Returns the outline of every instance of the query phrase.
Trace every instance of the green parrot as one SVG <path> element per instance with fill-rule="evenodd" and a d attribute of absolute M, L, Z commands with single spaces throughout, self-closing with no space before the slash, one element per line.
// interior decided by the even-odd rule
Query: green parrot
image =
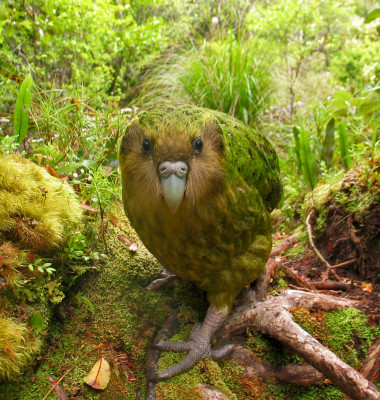
<path fill-rule="evenodd" d="M 261 134 L 236 119 L 221 112 L 189 105 L 180 104 L 152 107 L 142 112 L 129 123 L 122 139 L 119 158 L 122 181 L 123 204 L 127 216 L 144 244 L 169 271 L 186 280 L 193 282 L 206 293 L 210 305 L 202 325 L 193 330 L 188 341 L 183 343 L 165 342 L 158 343 L 156 347 L 163 351 L 189 352 L 179 363 L 168 368 L 150 379 L 166 379 L 184 372 L 204 357 L 221 358 L 231 350 L 231 344 L 215 350 L 211 348 L 210 340 L 231 310 L 235 298 L 245 286 L 256 279 L 264 269 L 272 247 L 270 212 L 279 202 L 282 192 L 277 154 L 268 140 Z"/>

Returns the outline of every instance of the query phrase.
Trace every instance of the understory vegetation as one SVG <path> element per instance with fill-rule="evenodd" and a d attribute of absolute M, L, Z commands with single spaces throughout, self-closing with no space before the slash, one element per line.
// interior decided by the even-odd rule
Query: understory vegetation
<path fill-rule="evenodd" d="M 222 111 L 234 116 L 269 138 L 278 152 L 284 189 L 279 209 L 273 212 L 274 230 L 289 233 L 303 225 L 311 205 L 318 202 L 318 188 L 337 184 L 349 170 L 361 164 L 369 171 L 365 193 L 375 193 L 380 181 L 380 4 L 373 0 L 241 0 L 102 0 L 9 0 L 0 2 L 0 162 L 25 158 L 42 167 L 59 182 L 75 189 L 73 227 L 68 216 L 63 216 L 65 232 L 54 245 L 58 254 L 45 253 L 45 244 L 28 253 L 16 246 L 12 251 L 12 262 L 5 260 L 8 243 L 2 235 L 7 229 L 0 220 L 0 380 L 9 374 L 1 371 L 1 351 L 8 348 L 7 339 L 2 343 L 1 332 L 14 339 L 9 332 L 18 331 L 15 344 L 22 354 L 23 343 L 30 344 L 22 356 L 28 362 L 49 342 L 57 340 L 60 327 L 74 312 L 69 307 L 79 307 L 87 313 L 77 324 L 83 342 L 102 330 L 83 328 L 103 313 L 111 314 L 114 310 L 100 310 L 96 293 L 88 293 L 80 286 L 70 298 L 70 306 L 57 306 L 77 280 L 87 271 L 97 270 L 96 263 L 107 263 L 108 254 L 117 254 L 116 246 L 107 234 L 113 228 L 131 255 L 135 255 L 137 238 L 121 225 L 120 207 L 115 205 L 121 197 L 117 157 L 119 142 L 128 121 L 141 110 L 160 103 L 187 103 Z M 127 295 L 136 302 L 135 307 L 124 305 L 134 320 L 139 318 L 139 308 L 162 302 L 164 310 L 156 315 L 145 315 L 154 321 L 148 327 L 141 321 L 131 323 L 123 316 L 128 331 L 121 334 L 121 328 L 107 327 L 118 344 L 131 343 L 131 360 L 120 361 L 122 371 L 113 387 L 115 397 L 98 397 L 88 392 L 85 398 L 134 399 L 138 391 L 132 386 L 135 380 L 142 391 L 144 352 L 155 330 L 164 320 L 172 303 L 167 293 L 143 295 L 138 291 L 158 275 L 159 269 L 149 254 L 143 254 L 152 263 L 149 268 L 143 259 L 136 261 L 139 271 L 130 269 L 123 278 L 104 275 L 106 279 L 126 280 L 126 287 L 136 278 L 138 283 Z M 232 364 L 207 362 L 196 368 L 209 377 L 209 382 L 238 400 L 255 392 L 255 382 L 237 382 L 238 367 Z M 342 399 L 341 393 L 334 387 L 295 388 L 258 385 L 265 398 Z M 350 310 L 341 317 L 360 322 L 360 339 L 367 352 L 375 333 L 365 328 L 365 314 Z M 61 347 L 49 358 L 58 363 L 68 354 L 75 356 L 65 346 L 78 347 L 77 337 L 66 331 Z M 333 348 L 334 344 L 325 332 L 337 326 L 338 314 L 320 316 L 321 338 Z M 42 399 L 49 386 L 41 391 L 32 384 L 33 389 L 11 399 Z M 251 347 L 264 357 L 265 339 L 258 334 L 256 342 L 249 340 Z M 93 285 L 105 295 L 109 288 L 107 280 Z M 160 385 L 163 399 L 170 399 L 171 386 Z M 358 358 L 344 349 L 344 356 L 358 367 Z M 180 314 L 192 322 L 197 319 L 184 307 Z M 128 388 L 117 398 L 123 376 L 128 382 Z M 48 371 L 45 365 L 39 372 L 40 383 Z M 43 302 L 37 307 L 27 305 L 41 300 L 39 293 L 43 293 Z M 77 227 L 80 214 L 84 213 L 82 230 Z M 38 216 L 23 224 L 37 224 Z M 175 296 L 183 296 L 185 291 L 177 288 Z M 335 195 L 335 204 L 343 204 L 343 200 Z M 201 297 L 200 315 L 206 304 Z M 9 372 L 18 376 L 23 369 L 19 369 Z M 73 367 L 77 377 L 84 371 Z M 304 318 L 303 312 L 298 310 L 298 319 Z M 14 390 L 7 386 L 6 397 Z M 73 378 L 71 388 L 80 383 Z M 188 398 L 199 398 L 189 391 Z M 351 341 L 345 331 L 345 343 Z M 341 190 L 338 196 L 350 195 Z M 138 363 L 136 376 L 131 374 Z M 224 374 L 228 383 L 219 380 Z M 34 379 L 28 375 L 28 385 Z"/>

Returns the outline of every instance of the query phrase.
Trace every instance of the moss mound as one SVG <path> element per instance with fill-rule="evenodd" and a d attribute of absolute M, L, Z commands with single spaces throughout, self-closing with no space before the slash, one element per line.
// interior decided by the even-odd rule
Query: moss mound
<path fill-rule="evenodd" d="M 81 210 L 73 190 L 66 182 L 52 176 L 44 169 L 25 159 L 16 156 L 0 155 L 0 241 L 9 240 L 18 244 L 21 248 L 44 253 L 51 251 L 63 242 L 68 228 L 80 222 Z"/>
<path fill-rule="evenodd" d="M 0 318 L 0 382 L 6 380 L 12 379 L 21 374 L 24 368 L 32 359 L 34 354 L 39 351 L 41 344 L 41 340 L 35 337 L 27 325 L 9 318 Z"/>
<path fill-rule="evenodd" d="M 61 285 L 64 275 L 53 259 L 56 251 L 63 248 L 67 238 L 78 226 L 81 220 L 82 212 L 75 193 L 68 183 L 51 175 L 44 169 L 29 161 L 15 155 L 0 154 L 0 381 L 12 379 L 19 375 L 27 365 L 31 362 L 43 343 L 43 338 L 46 334 L 52 311 L 52 303 L 61 300 L 63 296 Z"/>

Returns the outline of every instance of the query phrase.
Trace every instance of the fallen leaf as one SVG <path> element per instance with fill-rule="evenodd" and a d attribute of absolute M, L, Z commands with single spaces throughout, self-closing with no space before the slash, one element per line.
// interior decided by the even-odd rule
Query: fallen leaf
<path fill-rule="evenodd" d="M 59 179 L 63 179 L 62 177 L 57 171 L 53 170 L 50 166 L 46 165 L 47 166 L 44 166 L 48 173 L 54 177 L 55 177 Z"/>
<path fill-rule="evenodd" d="M 117 236 L 119 240 L 123 241 L 125 243 L 130 246 L 130 245 L 134 244 L 125 236 L 123 235 L 119 235 Z"/>
<path fill-rule="evenodd" d="M 121 227 L 115 215 L 111 214 L 107 212 L 108 213 L 106 213 L 108 217 L 110 222 L 115 226 L 121 229 Z"/>
<path fill-rule="evenodd" d="M 361 287 L 363 291 L 371 293 L 372 291 L 372 285 L 371 283 L 367 283 L 363 282 L 361 285 Z"/>
<path fill-rule="evenodd" d="M 109 382 L 111 373 L 109 364 L 102 356 L 95 364 L 89 373 L 84 379 L 85 383 L 95 389 L 100 390 L 104 390 L 107 386 Z"/>
<path fill-rule="evenodd" d="M 93 212 L 94 213 L 98 213 L 99 211 L 99 210 L 90 206 L 89 206 L 85 201 L 81 203 L 82 208 L 87 211 Z"/>
<path fill-rule="evenodd" d="M 330 238 L 328 245 L 328 252 L 331 252 L 332 251 L 334 246 L 333 247 L 333 243 Z"/>

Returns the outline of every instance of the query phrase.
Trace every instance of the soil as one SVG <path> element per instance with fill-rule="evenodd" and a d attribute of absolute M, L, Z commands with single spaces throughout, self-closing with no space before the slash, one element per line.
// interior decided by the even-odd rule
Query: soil
<path fill-rule="evenodd" d="M 362 228 L 359 234 L 357 230 L 355 234 L 360 239 L 357 243 L 352 238 L 348 228 L 349 222 L 342 224 L 335 222 L 340 220 L 338 212 L 334 212 L 331 219 L 333 223 L 329 225 L 326 231 L 326 237 L 329 238 L 328 233 L 333 232 L 337 235 L 331 237 L 345 237 L 341 241 L 335 240 L 335 246 L 329 248 L 330 240 L 324 239 L 322 246 L 320 241 L 317 246 L 320 252 L 324 255 L 331 265 L 336 265 L 348 260 L 355 259 L 359 260 L 358 262 L 347 264 L 334 270 L 342 280 L 349 285 L 347 290 L 317 290 L 324 293 L 362 301 L 364 304 L 363 309 L 369 316 L 368 321 L 371 325 L 380 323 L 380 280 L 378 275 L 379 267 L 378 263 L 379 257 L 374 260 L 374 254 L 376 249 L 378 255 L 379 239 L 379 229 L 371 231 L 377 234 L 372 236 L 368 234 L 379 222 L 379 209 L 377 209 L 377 220 L 374 219 L 372 224 Z M 301 257 L 296 258 L 289 256 L 283 257 L 283 262 L 286 267 L 297 273 L 300 278 L 306 282 L 311 282 L 326 281 L 326 267 L 316 255 L 309 244 L 305 245 L 306 250 Z M 287 275 L 286 280 L 291 285 L 297 286 L 297 282 Z M 333 275 L 329 274 L 328 281 L 336 282 Z"/>

